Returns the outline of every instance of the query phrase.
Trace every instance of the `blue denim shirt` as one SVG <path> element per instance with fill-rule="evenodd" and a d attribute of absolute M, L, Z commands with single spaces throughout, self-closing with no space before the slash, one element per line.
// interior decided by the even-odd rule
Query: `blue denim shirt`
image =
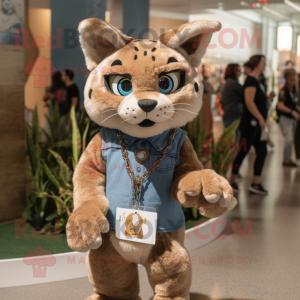
<path fill-rule="evenodd" d="M 170 194 L 175 166 L 179 164 L 180 156 L 180 150 L 187 134 L 179 128 L 173 140 L 170 148 L 154 172 L 150 174 L 148 178 L 144 180 L 141 194 L 140 205 L 148 207 L 155 207 L 157 214 L 157 232 L 170 232 L 175 231 L 181 228 L 185 225 L 185 219 L 181 205 L 172 198 Z M 125 167 L 125 162 L 122 156 L 121 147 L 115 130 L 107 128 L 101 128 L 102 144 L 102 154 L 103 158 L 106 162 L 106 195 L 109 201 L 110 206 L 106 216 L 110 224 L 110 229 L 115 229 L 116 213 L 117 207 L 121 204 L 131 204 L 132 196 L 132 183 Z M 125 143 L 131 165 L 135 176 L 141 176 L 158 158 L 161 151 L 166 145 L 169 137 L 172 132 L 172 128 L 157 136 L 141 139 L 122 133 L 122 137 Z M 142 147 L 149 151 L 149 159 L 143 165 L 137 162 L 134 155 L 135 151 Z"/>

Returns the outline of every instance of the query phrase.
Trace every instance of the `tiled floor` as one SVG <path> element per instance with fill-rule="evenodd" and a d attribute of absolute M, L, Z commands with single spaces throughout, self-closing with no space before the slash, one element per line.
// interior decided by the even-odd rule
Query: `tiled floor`
<path fill-rule="evenodd" d="M 263 175 L 263 184 L 269 191 L 269 195 L 265 197 L 248 194 L 247 188 L 250 184 L 252 171 L 251 166 L 255 157 L 253 151 L 244 163 L 245 167 L 241 172 L 243 178 L 240 183 L 241 192 L 238 198 L 240 203 L 230 214 L 230 227 L 232 231 L 234 222 L 240 224 L 243 230 L 246 223 L 249 227 L 245 235 L 239 233 L 235 239 L 231 232 L 221 239 L 216 240 L 204 247 L 191 253 L 193 263 L 193 280 L 191 290 L 191 300 L 251 300 L 300 300 L 300 168 L 294 169 L 283 169 L 281 165 L 283 141 L 276 124 L 272 128 L 273 141 L 277 144 L 274 150 L 269 151 Z M 0 289 L 0 300 L 7 300 L 20 299 L 25 300 L 51 300 L 82 300 L 93 293 L 87 278 L 74 280 L 54 283 L 23 287 Z M 143 268 L 140 268 L 141 295 L 142 299 L 151 299 L 152 291 L 148 283 L 147 276 Z"/>

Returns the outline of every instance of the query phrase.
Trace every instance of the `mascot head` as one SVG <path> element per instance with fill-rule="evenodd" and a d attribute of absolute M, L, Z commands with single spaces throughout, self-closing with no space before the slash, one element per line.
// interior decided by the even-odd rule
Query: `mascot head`
<path fill-rule="evenodd" d="M 216 21 L 201 20 L 182 25 L 165 33 L 156 40 L 136 40 L 127 36 L 109 24 L 99 19 L 93 19 L 83 20 L 79 25 L 80 41 L 85 57 L 87 68 L 91 71 L 84 90 L 84 104 L 87 112 L 92 120 L 102 126 L 120 130 L 129 135 L 141 138 L 146 138 L 160 134 L 166 130 L 182 126 L 194 119 L 198 114 L 202 104 L 203 87 L 199 75 L 195 69 L 198 67 L 214 32 L 221 29 L 221 24 Z"/>

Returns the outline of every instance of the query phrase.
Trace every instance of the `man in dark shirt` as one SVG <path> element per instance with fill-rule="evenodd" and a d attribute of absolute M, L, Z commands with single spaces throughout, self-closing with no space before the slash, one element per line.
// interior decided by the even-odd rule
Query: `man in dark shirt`
<path fill-rule="evenodd" d="M 72 106 L 75 106 L 76 111 L 77 110 L 79 105 L 79 90 L 77 86 L 73 81 L 74 76 L 74 72 L 68 69 L 66 69 L 62 74 L 61 78 L 65 85 L 66 89 L 66 100 L 64 103 L 60 103 L 59 105 L 59 109 L 61 116 L 68 114 Z"/>

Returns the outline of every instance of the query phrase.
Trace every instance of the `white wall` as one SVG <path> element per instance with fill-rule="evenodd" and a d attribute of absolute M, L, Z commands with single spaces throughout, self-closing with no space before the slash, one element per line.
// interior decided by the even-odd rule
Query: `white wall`
<path fill-rule="evenodd" d="M 215 11 L 211 10 L 211 13 L 209 13 L 198 15 L 190 15 L 189 22 L 202 19 L 217 20 L 222 23 L 222 28 L 220 32 L 214 34 L 211 43 L 215 43 L 217 47 L 214 49 L 208 49 L 207 52 L 206 57 L 213 58 L 218 58 L 224 60 L 228 62 L 244 62 L 252 55 L 257 53 L 261 53 L 262 49 L 257 49 L 257 43 L 255 42 L 252 49 L 245 41 L 244 48 L 241 48 L 240 41 L 241 43 L 241 29 L 246 30 L 250 38 L 254 32 L 257 27 L 260 31 L 261 29 L 260 24 L 254 22 L 233 14 L 229 12 L 219 11 Z M 225 33 L 221 39 L 222 31 L 229 30 L 234 30 L 238 39 L 237 44 L 233 46 L 228 49 L 222 45 L 222 41 L 229 46 L 233 41 L 233 35 L 230 33 Z"/>
<path fill-rule="evenodd" d="M 207 13 L 191 15 L 189 17 L 189 21 L 205 19 L 217 20 L 222 23 L 222 28 L 220 32 L 214 34 L 211 43 L 215 43 L 217 47 L 214 49 L 208 49 L 206 53 L 206 58 L 217 61 L 226 63 L 234 62 L 242 64 L 248 60 L 250 56 L 257 54 L 265 54 L 267 61 L 267 67 L 265 72 L 266 76 L 270 76 L 272 72 L 272 64 L 273 50 L 276 49 L 276 38 L 277 22 L 270 18 L 268 18 L 250 10 L 242 10 L 228 11 L 228 12 L 220 10 L 206 10 Z M 250 39 L 254 33 L 255 29 L 259 30 L 261 38 L 261 48 L 257 43 L 257 39 L 250 47 L 244 38 L 246 36 L 242 34 L 242 30 L 246 30 Z M 230 33 L 225 33 L 222 39 L 220 35 L 225 29 L 233 30 L 236 32 L 238 39 L 236 45 L 228 49 L 220 44 L 220 40 L 227 44 L 231 44 L 233 41 L 233 35 Z M 244 40 L 244 46 L 242 49 L 241 40 Z"/>

